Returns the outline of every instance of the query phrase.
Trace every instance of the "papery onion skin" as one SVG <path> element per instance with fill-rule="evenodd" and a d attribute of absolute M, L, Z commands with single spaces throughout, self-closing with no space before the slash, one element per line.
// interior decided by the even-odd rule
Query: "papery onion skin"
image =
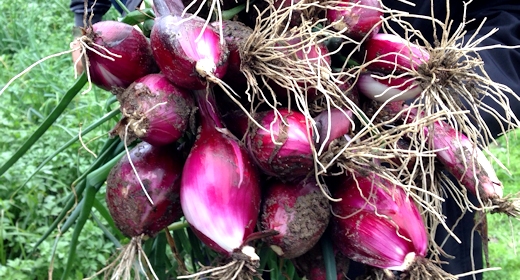
<path fill-rule="evenodd" d="M 290 111 L 285 108 L 279 108 L 278 110 L 281 116 L 276 116 L 273 110 L 258 113 L 255 117 L 263 127 L 270 131 L 266 131 L 254 125 L 252 126 L 247 138 L 246 143 L 247 147 L 251 154 L 253 159 L 265 174 L 285 180 L 298 181 L 302 179 L 314 169 L 314 161 L 312 151 L 312 144 L 311 140 L 312 134 L 306 123 L 306 119 L 304 115 L 296 111 Z M 282 122 L 282 117 L 288 126 Z"/>
<path fill-rule="evenodd" d="M 333 197 L 343 200 L 331 203 L 334 215 L 331 221 L 331 229 L 332 239 L 336 247 L 345 255 L 355 261 L 385 269 L 406 270 L 415 257 L 426 257 L 428 237 L 424 223 L 416 206 L 402 189 L 392 184 L 374 173 L 370 173 L 366 176 L 356 175 L 354 177 L 346 175 L 342 182 L 333 189 Z"/>
<path fill-rule="evenodd" d="M 275 181 L 268 184 L 264 193 L 261 213 L 259 223 L 260 231 L 276 230 L 279 234 L 265 238 L 264 241 L 280 256 L 287 259 L 291 259 L 301 256 L 313 247 L 318 241 L 326 229 L 331 215 L 328 200 L 323 194 L 320 188 L 312 177 L 307 180 L 294 184 L 288 184 Z"/>
<path fill-rule="evenodd" d="M 396 101 L 410 100 L 419 96 L 423 90 L 419 84 L 415 82 L 413 77 L 408 76 L 402 77 L 391 77 L 378 75 L 374 73 L 364 73 L 359 76 L 356 84 L 360 92 L 371 99 L 380 102 L 385 102 L 389 100 Z M 376 79 L 371 75 L 380 76 Z"/>
<path fill-rule="evenodd" d="M 219 79 L 225 75 L 228 63 L 227 62 L 229 52 L 225 42 L 220 42 L 220 38 L 216 29 L 210 25 L 204 28 L 205 22 L 202 18 L 196 17 L 189 19 L 179 17 L 179 16 L 169 15 L 157 18 L 150 36 L 150 42 L 154 57 L 164 75 L 173 83 L 181 87 L 193 90 L 205 89 L 208 85 L 208 78 L 215 77 Z M 198 36 L 202 32 L 202 36 Z"/>
<path fill-rule="evenodd" d="M 345 30 L 346 35 L 354 39 L 361 39 L 368 35 L 371 36 L 379 32 L 382 19 L 381 2 L 378 0 L 341 0 L 334 9 L 327 9 L 326 16 L 330 23 L 336 22 L 336 24 L 332 26 L 337 30 Z"/>
<path fill-rule="evenodd" d="M 118 134 L 122 140 L 129 142 L 137 138 L 157 146 L 170 144 L 180 139 L 186 132 L 195 109 L 194 101 L 189 91 L 174 85 L 162 74 L 151 74 L 137 80 L 124 91 L 120 92 L 116 95 L 119 100 L 123 117 L 116 127 L 111 132 L 111 134 Z"/>
<path fill-rule="evenodd" d="M 209 111 L 216 107 L 212 101 L 209 106 L 205 99 L 204 94 L 198 94 L 198 100 L 202 126 L 199 136 L 194 144 L 184 167 L 181 188 L 181 203 L 186 219 L 193 229 L 198 238 L 215 251 L 228 256 L 241 247 L 246 239 L 255 229 L 260 209 L 261 196 L 260 189 L 260 179 L 255 166 L 247 152 L 235 138 L 225 133 L 226 129 L 221 126 L 220 120 L 216 119 L 211 120 Z"/>
<path fill-rule="evenodd" d="M 86 54 L 88 58 L 88 69 L 92 83 L 101 88 L 108 91 L 118 87 L 125 88 L 138 79 L 148 74 L 160 72 L 153 56 L 150 45 L 146 37 L 132 26 L 125 23 L 114 21 L 101 21 L 92 25 L 92 42 L 95 44 L 89 44 L 91 48 L 113 59 L 113 61 L 105 57 L 100 56 L 88 48 Z M 118 55 L 118 57 L 109 54 L 99 46 L 106 48 L 112 53 Z"/>
<path fill-rule="evenodd" d="M 421 46 L 412 43 L 396 35 L 390 34 L 379 33 L 368 39 L 364 44 L 364 48 L 366 52 L 366 68 L 371 71 L 388 73 L 392 72 L 397 73 L 409 72 L 417 69 L 421 64 L 426 63 L 429 59 L 429 53 Z"/>
<path fill-rule="evenodd" d="M 130 160 L 125 156 L 112 168 L 107 178 L 106 202 L 111 215 L 116 225 L 125 236 L 134 237 L 144 234 L 152 236 L 182 216 L 179 194 L 180 190 L 181 174 L 184 160 L 172 146 L 162 147 L 155 147 L 145 142 L 141 142 L 130 151 Z M 139 182 L 130 163 L 131 160 L 154 205 L 150 203 Z"/>

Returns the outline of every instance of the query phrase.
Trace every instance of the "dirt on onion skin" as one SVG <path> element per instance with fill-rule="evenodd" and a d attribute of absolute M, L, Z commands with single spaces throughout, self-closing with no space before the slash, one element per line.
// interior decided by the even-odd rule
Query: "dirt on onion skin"
<path fill-rule="evenodd" d="M 160 114 L 155 110 L 148 111 L 151 108 L 145 108 L 140 104 L 140 100 L 166 100 L 168 106 L 175 106 L 176 121 L 168 121 L 169 124 L 173 126 L 176 131 L 184 131 L 189 126 L 195 112 L 195 108 L 193 104 L 184 98 L 176 94 L 171 94 L 161 91 L 154 93 L 143 83 L 134 83 L 127 90 L 119 89 L 114 89 L 113 92 L 121 105 L 120 109 L 123 116 L 120 120 L 108 134 L 113 137 L 117 135 L 128 144 L 139 138 L 141 139 L 147 137 L 150 131 L 150 119 L 163 120 L 168 118 Z M 128 124 L 128 129 L 125 128 Z"/>
<path fill-rule="evenodd" d="M 315 182 L 300 185 L 272 185 L 272 189 L 267 191 L 262 208 L 262 212 L 259 224 L 261 230 L 278 230 L 278 225 L 284 224 L 286 226 L 285 230 L 279 230 L 281 234 L 265 238 L 264 241 L 268 244 L 282 257 L 288 259 L 299 257 L 308 251 L 314 246 L 325 231 L 331 216 L 328 199 L 323 194 Z"/>
<path fill-rule="evenodd" d="M 107 178 L 106 200 L 109 211 L 116 225 L 125 236 L 134 237 L 143 234 L 152 236 L 182 216 L 182 210 L 180 204 L 180 175 L 182 171 L 183 159 L 176 152 L 173 146 L 163 147 L 154 147 L 145 142 L 141 142 L 130 151 L 130 157 L 148 194 L 154 203 L 152 206 L 136 177 L 127 157 L 123 157 L 111 170 Z"/>

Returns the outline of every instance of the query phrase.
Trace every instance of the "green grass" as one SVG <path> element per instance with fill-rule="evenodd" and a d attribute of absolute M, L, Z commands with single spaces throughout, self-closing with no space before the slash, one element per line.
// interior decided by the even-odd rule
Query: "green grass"
<path fill-rule="evenodd" d="M 44 159 L 60 146 L 79 133 L 81 126 L 85 127 L 104 114 L 103 107 L 110 93 L 96 89 L 86 95 L 76 97 L 65 112 L 38 142 L 7 172 L 0 179 L 0 279 L 48 279 L 48 273 L 53 247 L 56 246 L 54 277 L 59 277 L 67 258 L 71 232 L 67 232 L 55 245 L 54 235 L 47 239 L 34 254 L 30 254 L 34 245 L 60 212 L 65 195 L 71 192 L 70 184 L 93 161 L 93 157 L 77 143 L 56 157 L 47 165 L 24 187 L 20 188 L 24 182 Z M 1 15 L 0 20 L 0 89 L 11 78 L 39 59 L 69 49 L 69 43 L 72 38 L 73 16 L 68 7 L 69 0 L 40 1 L 0 1 Z M 67 90 L 74 82 L 74 78 L 71 57 L 67 55 L 47 60 L 13 83 L 0 99 L 0 162 L 5 162 L 39 125 L 57 104 Z M 73 269 L 76 279 L 90 275 L 101 267 L 114 248 L 113 244 L 106 239 L 96 223 L 89 219 L 80 240 L 79 260 Z M 92 132 L 82 140 L 86 142 L 100 136 L 105 137 L 109 127 L 105 125 Z M 94 151 L 98 149 L 101 141 L 94 141 L 87 146 Z"/>
<path fill-rule="evenodd" d="M 490 265 L 493 267 L 501 267 L 502 270 L 485 273 L 486 279 L 499 279 L 510 280 L 520 279 L 520 243 L 520 225 L 519 221 L 500 214 L 488 215 L 489 239 L 490 237 L 489 247 Z M 494 155 L 509 169 L 510 175 L 504 170 L 497 168 L 497 174 L 505 187 L 504 194 L 515 194 L 520 192 L 520 133 L 510 133 L 508 138 L 509 140 L 509 152 L 504 138 L 499 138 L 499 145 L 493 146 L 491 150 Z"/>

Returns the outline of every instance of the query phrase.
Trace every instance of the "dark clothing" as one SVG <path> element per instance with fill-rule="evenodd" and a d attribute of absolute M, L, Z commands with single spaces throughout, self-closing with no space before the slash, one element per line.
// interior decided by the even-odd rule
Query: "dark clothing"
<path fill-rule="evenodd" d="M 88 0 L 87 8 L 88 15 L 89 17 L 91 12 L 93 12 L 92 24 L 101 21 L 103 16 L 106 14 L 112 5 L 122 14 L 124 14 L 123 9 L 119 6 L 117 2 L 109 0 Z M 70 6 L 70 10 L 75 14 L 75 26 L 81 27 L 84 26 L 83 17 L 84 19 L 84 0 L 71 0 Z M 135 10 L 143 0 L 121 0 L 122 3 L 131 11 Z"/>

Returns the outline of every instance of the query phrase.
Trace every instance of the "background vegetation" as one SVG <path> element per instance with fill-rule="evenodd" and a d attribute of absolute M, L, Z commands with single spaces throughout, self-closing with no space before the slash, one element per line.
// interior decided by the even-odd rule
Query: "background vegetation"
<path fill-rule="evenodd" d="M 57 232 L 52 235 L 33 253 L 33 246 L 55 219 L 64 203 L 64 197 L 72 191 L 71 184 L 95 158 L 80 145 L 75 144 L 50 162 L 24 186 L 25 182 L 43 160 L 56 149 L 78 134 L 81 128 L 87 126 L 106 113 L 104 106 L 110 93 L 96 89 L 85 95 L 78 95 L 60 118 L 25 156 L 0 178 L 0 279 L 48 279 L 50 266 L 54 278 L 59 278 L 66 260 L 72 231 L 67 232 L 56 242 Z M 0 1 L 0 81 L 0 89 L 15 75 L 36 61 L 48 55 L 68 50 L 72 35 L 73 18 L 68 6 L 69 0 Z M 51 111 L 74 81 L 70 55 L 63 55 L 40 64 L 29 73 L 13 83 L 0 99 L 0 162 L 5 162 Z M 491 266 L 500 266 L 504 270 L 486 273 L 486 279 L 520 279 L 520 262 L 515 249 L 520 243 L 518 221 L 512 221 L 500 215 L 489 216 Z M 102 267 L 115 250 L 115 244 L 106 238 L 96 218 L 98 213 L 94 212 L 83 230 L 79 241 L 76 262 L 72 270 L 76 280 L 91 275 Z M 513 193 L 520 191 L 520 140 L 513 137 L 510 143 L 512 148 L 508 166 L 513 174 L 500 172 L 499 176 L 506 186 L 506 192 Z M 99 137 L 105 137 L 111 125 L 107 123 L 89 134 L 83 141 L 95 152 L 103 142 L 94 140 Z M 507 164 L 507 151 L 503 138 L 499 145 L 493 148 L 494 153 Z M 111 11 L 106 17 L 115 18 L 118 13 Z M 102 191 L 99 195 L 100 201 L 104 201 Z M 57 251 L 55 257 L 51 258 L 53 250 Z"/>

